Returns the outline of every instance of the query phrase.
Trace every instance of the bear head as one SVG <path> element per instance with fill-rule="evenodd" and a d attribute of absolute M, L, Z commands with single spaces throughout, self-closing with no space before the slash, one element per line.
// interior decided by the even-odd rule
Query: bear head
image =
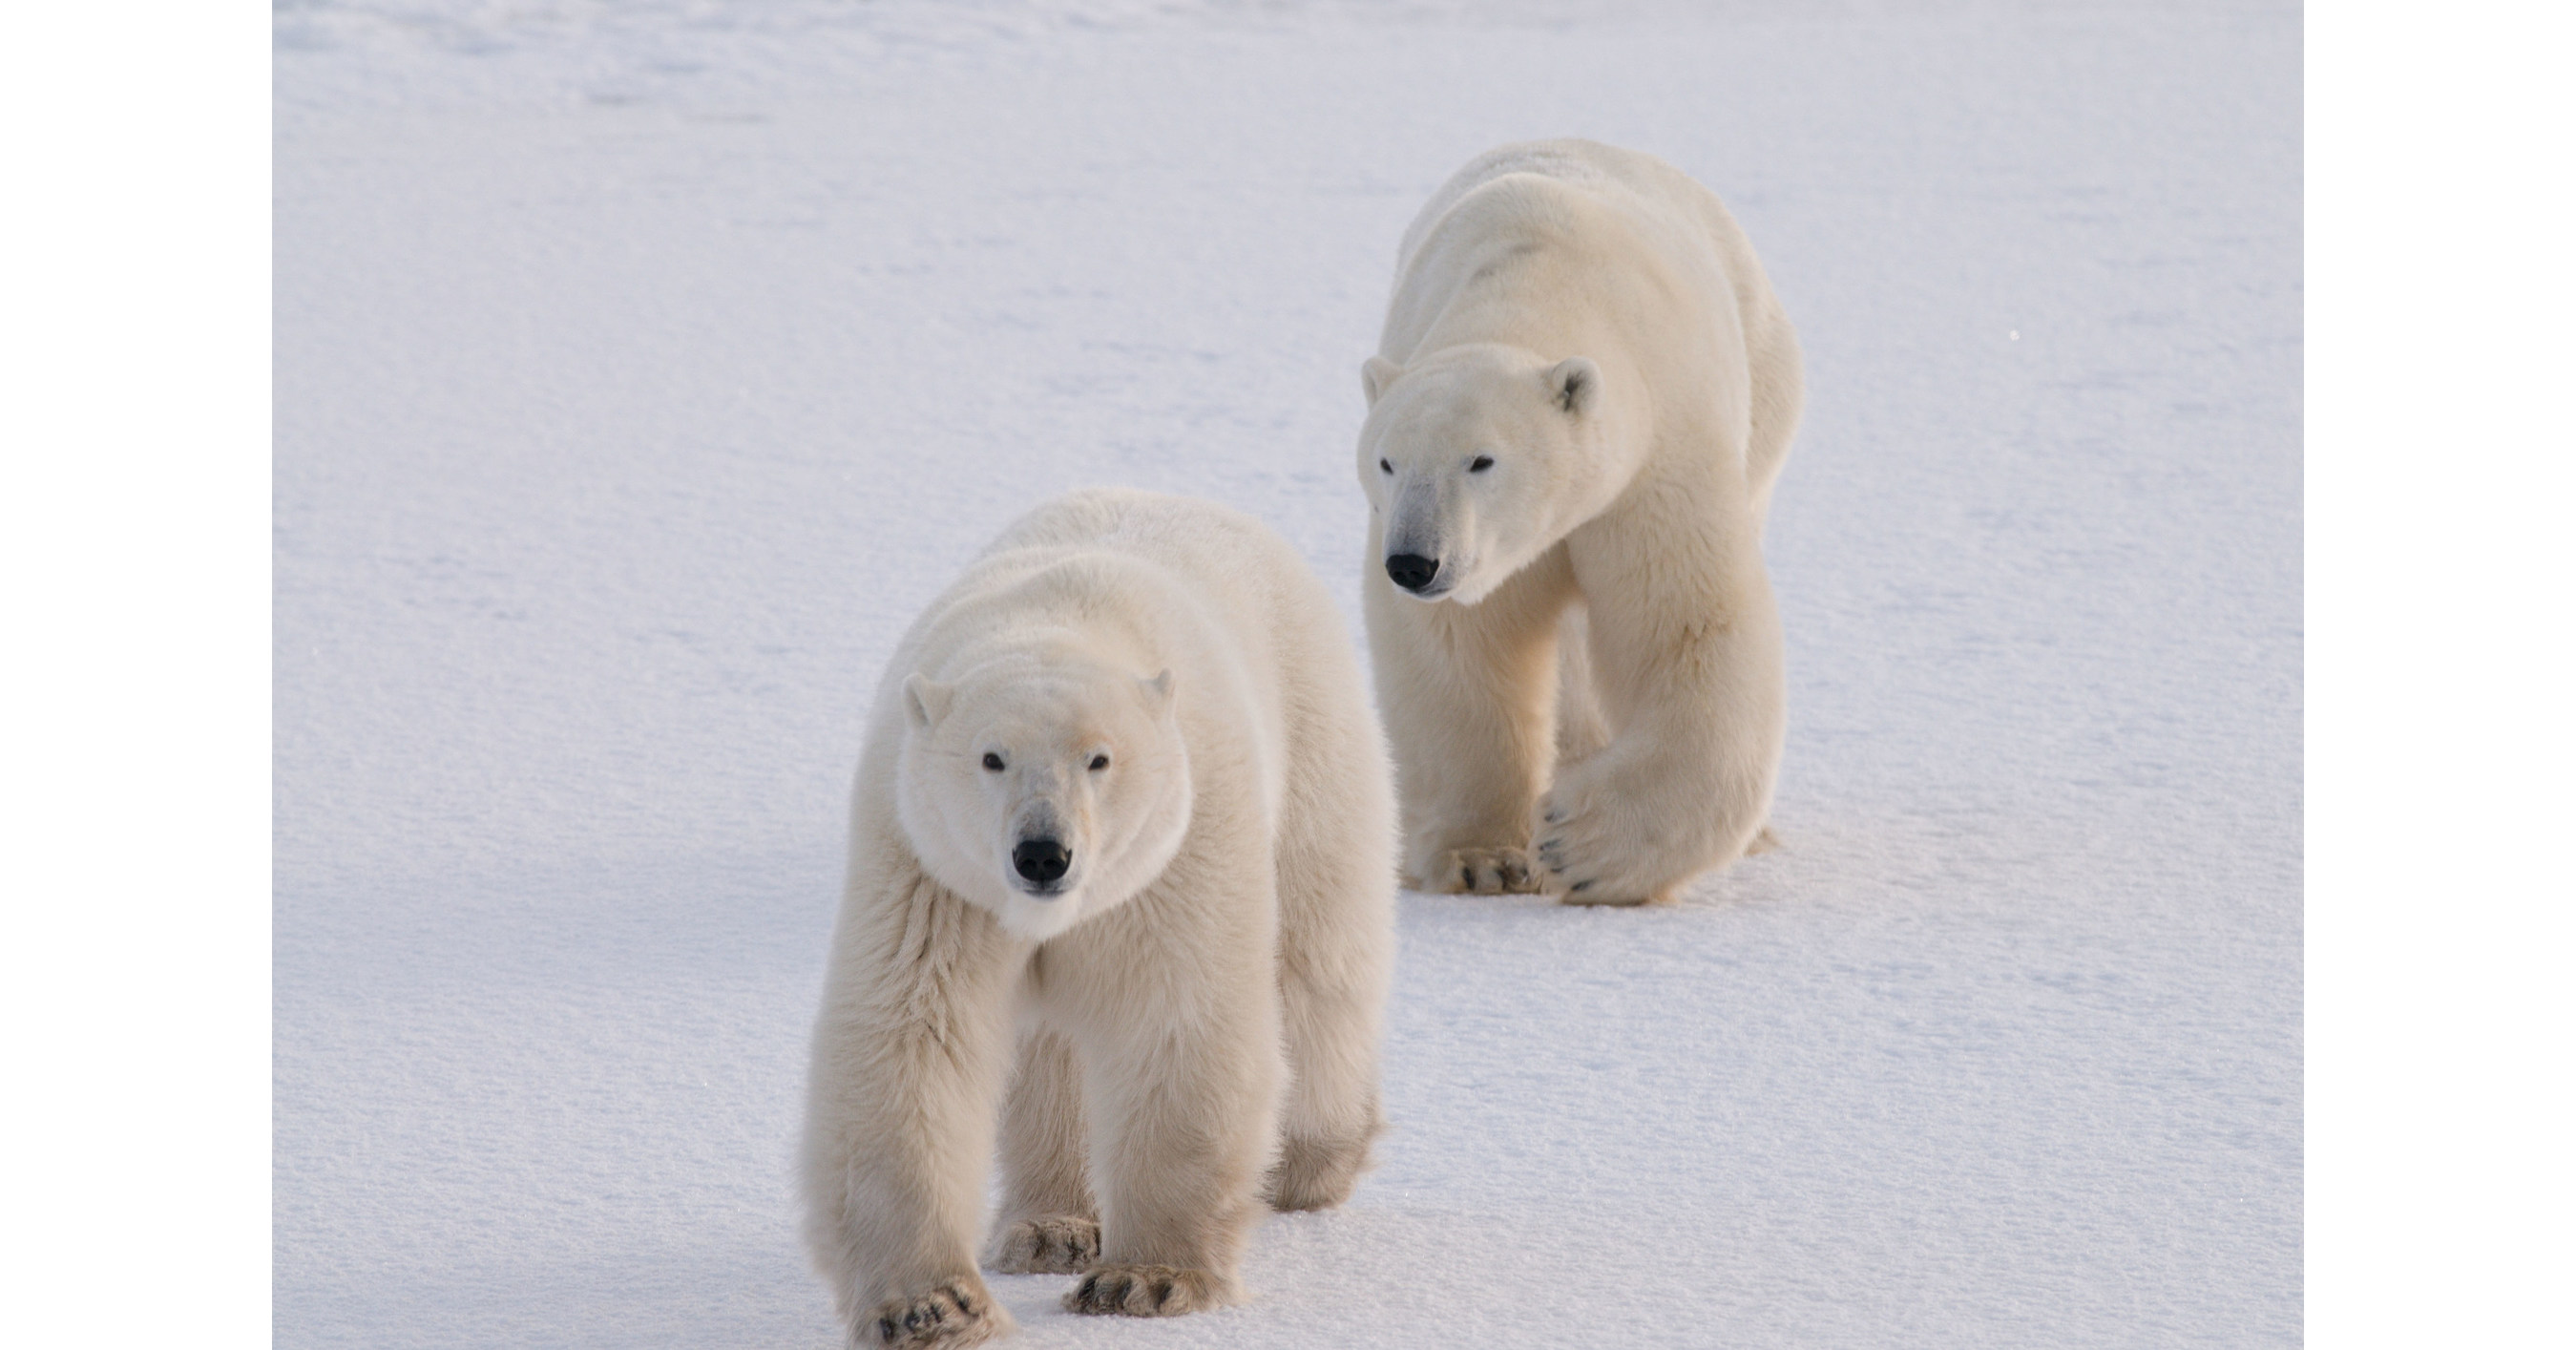
<path fill-rule="evenodd" d="M 1375 356 L 1363 366 L 1363 385 L 1371 407 L 1360 438 L 1359 475 L 1381 527 L 1383 566 L 1399 592 L 1421 600 L 1475 604 L 1614 499 L 1627 477 L 1616 463 L 1601 370 L 1581 356 L 1552 361 L 1525 349 L 1497 344 L 1471 344 L 1442 350 L 1409 368 Z"/>
<path fill-rule="evenodd" d="M 908 725 L 895 797 L 901 825 L 926 869 L 939 883 L 992 912 L 1015 935 L 1041 941 L 1138 893 L 1168 866 L 1189 828 L 1193 796 L 1170 670 L 1149 679 L 1111 668 L 1023 658 L 988 662 L 949 684 L 915 673 L 902 686 Z"/>

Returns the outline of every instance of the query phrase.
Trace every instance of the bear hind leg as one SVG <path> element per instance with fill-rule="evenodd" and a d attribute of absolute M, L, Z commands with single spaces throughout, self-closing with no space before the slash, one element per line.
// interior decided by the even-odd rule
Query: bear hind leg
<path fill-rule="evenodd" d="M 1078 1071 L 1070 1043 L 1060 1035 L 1042 1030 L 1023 1039 L 1015 1080 L 1005 1107 L 1001 1144 L 1004 1185 L 1004 1206 L 982 1260 L 986 1268 L 1005 1273 L 1078 1273 L 1097 1261 L 1100 1250 L 1100 1227 L 1084 1161 L 1085 1139 Z"/>
<path fill-rule="evenodd" d="M 1280 1116 L 1280 1152 L 1264 1181 L 1263 1198 L 1281 1211 L 1328 1208 L 1346 1201 L 1368 1163 L 1372 1140 L 1384 1129 L 1379 1097 L 1378 1057 L 1393 950 L 1394 879 L 1387 857 L 1392 808 L 1385 782 L 1355 782 L 1347 767 L 1381 755 L 1363 728 L 1351 728 L 1339 753 L 1318 754 L 1284 817 L 1278 871 L 1280 904 L 1279 981 L 1288 1075 Z M 1338 739 L 1317 734 L 1310 742 L 1326 750 Z"/>

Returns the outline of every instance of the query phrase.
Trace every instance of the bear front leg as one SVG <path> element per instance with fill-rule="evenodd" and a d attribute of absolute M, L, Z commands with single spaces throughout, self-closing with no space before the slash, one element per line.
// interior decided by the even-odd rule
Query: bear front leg
<path fill-rule="evenodd" d="M 1528 851 L 1530 811 L 1554 762 L 1555 623 L 1572 591 L 1560 549 L 1533 564 L 1479 604 L 1427 603 L 1397 595 L 1381 569 L 1372 569 L 1363 593 L 1377 690 L 1396 766 L 1406 885 L 1434 892 L 1487 894 L 1537 891 L 1541 876 Z"/>
<path fill-rule="evenodd" d="M 1180 905 L 1177 896 L 1148 896 L 1123 907 L 1078 936 L 1089 940 L 1090 1007 L 1078 1034 L 1085 1108 L 1090 1120 L 1092 1177 L 1101 1211 L 1101 1254 L 1064 1303 L 1073 1313 L 1169 1316 L 1213 1309 L 1240 1297 L 1237 1273 L 1247 1233 L 1262 1211 L 1260 1185 L 1273 1143 L 1282 1069 L 1281 1034 L 1266 899 L 1201 897 Z"/>
<path fill-rule="evenodd" d="M 855 877 L 836 934 L 822 1013 L 815 1032 L 802 1165 L 808 1242 L 854 1346 L 945 1348 L 980 1344 L 1014 1325 L 977 1273 L 973 1249 L 1006 1052 L 1013 947 L 989 916 L 918 876 L 881 884 Z"/>
<path fill-rule="evenodd" d="M 1615 905 L 1670 903 L 1694 874 L 1734 861 L 1755 843 L 1768 817 L 1785 727 L 1782 639 L 1772 593 L 1756 559 L 1743 560 L 1697 589 L 1673 584 L 1680 570 L 1664 559 L 1664 585 L 1612 575 L 1598 588 L 1612 598 L 1589 601 L 1593 665 L 1620 727 L 1608 746 L 1581 762 L 1561 767 L 1531 813 L 1534 848 L 1549 890 L 1569 903 Z"/>
<path fill-rule="evenodd" d="M 1002 1124 L 1003 1206 L 983 1259 L 987 1268 L 1007 1273 L 1079 1273 L 1098 1259 L 1101 1230 L 1086 1174 L 1083 1116 L 1077 1069 L 1070 1044 L 1060 1034 L 1041 1030 L 1024 1037 Z"/>
<path fill-rule="evenodd" d="M 1095 1154 L 1101 1162 L 1102 1244 L 1099 1260 L 1064 1301 L 1070 1312 L 1166 1316 L 1209 1310 L 1240 1297 L 1237 1274 L 1247 1233 L 1260 1214 L 1262 1170 L 1270 1150 L 1279 1073 L 1277 1021 L 1236 1014 L 1165 1037 L 1140 1038 L 1111 1059 L 1127 1067 L 1091 1076 L 1102 1120 Z"/>

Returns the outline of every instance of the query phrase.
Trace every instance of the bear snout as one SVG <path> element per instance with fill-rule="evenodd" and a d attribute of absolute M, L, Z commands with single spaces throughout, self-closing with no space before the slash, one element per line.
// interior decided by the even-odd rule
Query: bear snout
<path fill-rule="evenodd" d="M 1420 593 L 1433 582 L 1440 569 L 1439 560 L 1411 553 L 1401 553 L 1388 556 L 1385 564 L 1390 579 L 1398 586 L 1408 591 Z"/>
<path fill-rule="evenodd" d="M 1012 858 L 1014 869 L 1023 878 L 1038 888 L 1050 888 L 1070 870 L 1071 852 L 1058 840 L 1051 837 L 1022 839 L 1014 848 Z"/>

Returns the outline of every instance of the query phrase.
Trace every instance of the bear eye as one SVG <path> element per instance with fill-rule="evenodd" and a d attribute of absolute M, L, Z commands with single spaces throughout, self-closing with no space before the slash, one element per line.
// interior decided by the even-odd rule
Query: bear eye
<path fill-rule="evenodd" d="M 1005 763 L 1002 757 L 996 753 L 988 752 L 982 756 L 982 767 L 989 771 L 999 772 L 1005 768 Z"/>
<path fill-rule="evenodd" d="M 1469 467 L 1470 473 L 1480 473 L 1488 470 L 1496 463 L 1490 455 L 1479 455 L 1474 458 Z"/>
<path fill-rule="evenodd" d="M 1384 458 L 1379 461 L 1379 467 L 1383 473 L 1392 474 L 1392 469 L 1391 463 Z"/>
<path fill-rule="evenodd" d="M 1093 755 L 1088 764 L 1089 771 L 1096 772 L 1105 770 L 1110 764 L 1109 756 L 1103 753 Z"/>

